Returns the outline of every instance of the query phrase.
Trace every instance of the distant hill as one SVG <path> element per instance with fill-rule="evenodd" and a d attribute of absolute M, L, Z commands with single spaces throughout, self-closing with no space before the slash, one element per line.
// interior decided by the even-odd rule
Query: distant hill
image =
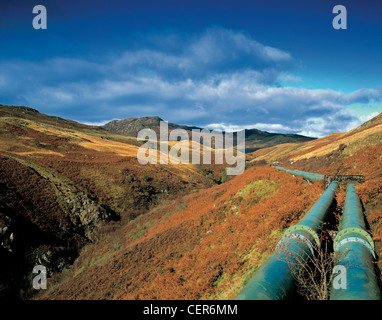
<path fill-rule="evenodd" d="M 157 116 L 151 117 L 128 118 L 121 120 L 113 120 L 102 126 L 105 129 L 111 132 L 120 134 L 128 136 L 137 137 L 138 132 L 143 129 L 148 128 L 152 129 L 157 133 L 159 133 L 160 126 L 160 122 L 164 120 Z M 203 128 L 192 126 L 188 126 L 180 125 L 169 123 L 168 124 L 169 131 L 176 129 L 183 129 L 191 132 L 192 129 L 197 129 L 201 130 Z"/>
<path fill-rule="evenodd" d="M 315 140 L 302 143 L 295 143 L 281 144 L 253 152 L 249 157 L 254 161 L 264 160 L 270 162 L 275 161 L 296 165 L 296 162 L 309 162 L 310 166 L 307 170 L 313 171 L 328 168 L 332 162 L 336 162 L 340 159 L 351 157 L 358 152 L 363 150 L 367 147 L 372 147 L 378 145 L 382 140 L 382 112 L 380 114 L 346 133 L 333 133 L 327 136 Z"/>
<path fill-rule="evenodd" d="M 290 134 L 272 133 L 255 129 L 246 129 L 245 135 L 246 139 L 246 152 L 252 152 L 259 149 L 273 146 L 284 143 L 298 143 L 314 140 L 317 138 L 308 137 L 296 134 Z M 148 128 L 153 129 L 158 135 L 160 127 L 160 122 L 164 120 L 157 116 L 152 117 L 128 118 L 121 120 L 112 120 L 101 127 L 111 132 L 133 137 L 137 137 L 138 132 L 143 129 Z M 197 129 L 202 130 L 202 128 L 194 126 L 179 125 L 172 123 L 168 123 L 169 132 L 175 129 L 185 129 L 191 136 L 192 129 Z"/>
<path fill-rule="evenodd" d="M 252 152 L 256 150 L 273 146 L 280 144 L 287 143 L 298 143 L 310 141 L 317 139 L 315 138 L 309 137 L 301 135 L 295 134 L 290 134 L 272 133 L 255 129 L 246 129 L 246 148 L 247 152 Z"/>

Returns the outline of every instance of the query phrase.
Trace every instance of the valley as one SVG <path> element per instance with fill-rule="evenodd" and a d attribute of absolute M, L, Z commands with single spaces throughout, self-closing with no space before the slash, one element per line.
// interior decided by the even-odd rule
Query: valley
<path fill-rule="evenodd" d="M 28 107 L 0 106 L 0 201 L 1 259 L 8 262 L 2 265 L 0 293 L 3 297 L 29 299 L 233 299 L 271 254 L 284 231 L 298 222 L 324 191 L 323 181 L 312 182 L 276 169 L 270 165 L 330 175 L 365 175 L 364 183 L 357 184 L 356 189 L 363 205 L 369 233 L 373 236 L 378 267 L 382 236 L 381 212 L 382 196 L 382 118 L 381 114 L 347 133 L 337 133 L 318 139 L 284 143 L 268 146 L 246 154 L 246 169 L 242 175 L 228 177 L 224 175 L 226 165 L 198 165 L 150 164 L 142 166 L 137 162 L 136 153 L 141 143 L 132 136 L 109 131 L 103 127 L 87 126 L 68 120 L 42 114 Z M 46 265 L 48 270 L 48 289 L 37 292 L 30 287 L 33 276 L 30 271 L 36 263 Z M 345 186 L 340 186 L 336 199 L 337 207 L 342 208 L 345 198 Z M 337 212 L 335 224 L 339 223 L 341 211 Z"/>

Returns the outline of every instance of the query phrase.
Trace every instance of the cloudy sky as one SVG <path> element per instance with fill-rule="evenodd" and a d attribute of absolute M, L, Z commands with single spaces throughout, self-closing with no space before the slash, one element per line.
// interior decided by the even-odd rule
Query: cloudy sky
<path fill-rule="evenodd" d="M 8 105 L 27 105 L 44 113 L 91 124 L 102 124 L 113 119 L 146 116 L 159 116 L 169 122 L 207 127 L 211 129 L 235 130 L 253 127 L 271 132 L 296 133 L 320 137 L 335 131 L 343 132 L 353 128 L 382 111 L 382 3 L 372 0 L 358 1 L 342 0 L 347 10 L 347 30 L 336 30 L 332 27 L 333 7 L 339 2 L 330 0 L 234 0 L 192 0 L 113 0 L 107 1 L 73 0 L 0 0 L 0 103 Z M 46 5 L 48 20 L 47 30 L 36 30 L 32 28 L 33 8 L 37 4 Z"/>

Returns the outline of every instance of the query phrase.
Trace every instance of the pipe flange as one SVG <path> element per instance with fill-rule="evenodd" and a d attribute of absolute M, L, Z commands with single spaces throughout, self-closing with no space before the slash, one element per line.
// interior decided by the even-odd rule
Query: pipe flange
<path fill-rule="evenodd" d="M 347 243 L 351 242 L 355 242 L 363 244 L 364 246 L 368 248 L 372 255 L 374 259 L 376 258 L 375 255 L 373 248 L 370 246 L 369 242 L 363 239 L 356 237 L 347 237 L 342 240 L 335 246 L 334 251 L 337 252 L 341 246 Z"/>
<path fill-rule="evenodd" d="M 306 245 L 307 245 L 310 250 L 312 255 L 314 255 L 314 251 L 313 246 L 309 239 L 306 237 L 300 234 L 294 233 L 291 233 L 284 235 L 277 244 L 275 248 L 276 251 L 281 244 L 284 239 L 291 238 L 299 239 Z"/>
<path fill-rule="evenodd" d="M 363 229 L 355 227 L 353 228 L 347 228 L 339 231 L 337 235 L 334 240 L 333 247 L 336 248 L 340 239 L 345 235 L 350 233 L 354 233 L 358 234 L 363 237 L 366 238 L 368 243 L 374 252 L 374 243 L 369 233 Z"/>
<path fill-rule="evenodd" d="M 295 231 L 300 231 L 305 232 L 305 235 L 309 234 L 314 240 L 318 249 L 320 246 L 320 242 L 318 234 L 311 228 L 305 225 L 300 225 L 298 224 L 288 228 L 284 233 L 284 235 L 288 235 L 289 234 L 297 232 Z"/>

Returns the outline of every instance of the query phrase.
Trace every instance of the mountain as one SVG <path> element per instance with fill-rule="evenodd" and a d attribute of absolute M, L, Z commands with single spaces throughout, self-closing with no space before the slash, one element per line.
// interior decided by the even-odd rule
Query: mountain
<path fill-rule="evenodd" d="M 157 116 L 152 117 L 128 118 L 121 120 L 112 120 L 101 127 L 111 132 L 120 134 L 128 136 L 137 137 L 139 131 L 143 129 L 149 128 L 153 130 L 158 134 L 160 130 L 160 122 L 164 120 Z M 185 126 L 169 123 L 168 124 L 169 131 L 176 129 L 183 129 L 191 132 L 192 129 L 196 129 L 201 130 L 201 128 L 193 126 Z"/>
<path fill-rule="evenodd" d="M 246 141 L 246 153 L 254 151 L 263 148 L 274 146 L 281 143 L 296 143 L 314 140 L 316 138 L 313 138 L 295 134 L 270 133 L 256 129 L 246 129 L 245 133 Z M 121 120 L 112 120 L 101 127 L 111 132 L 133 137 L 137 137 L 139 131 L 146 128 L 154 130 L 158 135 L 160 130 L 160 122 L 164 120 L 157 116 L 153 117 L 129 118 Z M 193 129 L 202 130 L 200 127 L 192 126 L 179 125 L 172 123 L 168 123 L 169 132 L 175 129 L 183 129 L 187 131 L 190 137 Z"/>
<path fill-rule="evenodd" d="M 247 153 L 255 151 L 259 149 L 270 147 L 280 144 L 289 143 L 297 143 L 315 140 L 316 138 L 309 137 L 301 135 L 295 134 L 291 134 L 271 133 L 263 131 L 256 129 L 246 129 L 245 133 L 246 139 L 246 149 Z"/>

